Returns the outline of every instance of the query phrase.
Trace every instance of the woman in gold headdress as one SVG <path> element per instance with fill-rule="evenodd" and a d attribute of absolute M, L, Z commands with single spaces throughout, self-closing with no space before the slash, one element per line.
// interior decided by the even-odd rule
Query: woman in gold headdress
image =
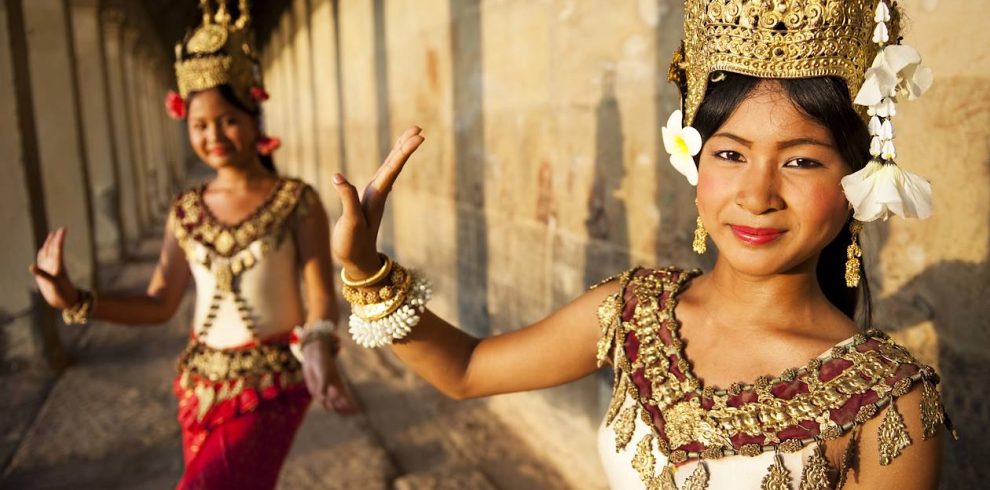
<path fill-rule="evenodd" d="M 489 338 L 475 339 L 424 309 L 432 291 L 421 273 L 404 269 L 374 249 L 387 194 L 409 157 L 425 140 L 419 127 L 406 130 L 362 196 L 340 174 L 333 177 L 345 210 L 334 231 L 334 253 L 343 265 L 344 296 L 354 306 L 349 329 L 357 342 L 368 347 L 386 345 L 427 380 L 452 397 L 467 398 L 550 387 L 589 375 L 609 362 L 615 372 L 612 402 L 599 433 L 601 459 L 611 486 L 624 489 L 934 488 L 938 477 L 941 428 L 947 422 L 936 387 L 938 376 L 881 332 L 869 329 L 869 296 L 857 238 L 863 223 L 893 214 L 923 218 L 930 213 L 930 185 L 896 166 L 891 117 L 898 99 L 918 97 L 930 83 L 930 73 L 912 48 L 898 44 L 898 15 L 885 0 L 685 0 L 685 41 L 674 57 L 669 76 L 681 89 L 683 110 L 674 111 L 662 133 L 672 163 L 697 189 L 698 218 L 694 249 L 703 254 L 713 242 L 719 253 L 711 272 L 634 269 L 607 280 L 533 326 Z"/>
<path fill-rule="evenodd" d="M 159 263 L 145 294 L 131 297 L 101 296 L 75 288 L 61 263 L 65 229 L 50 234 L 32 268 L 43 296 L 53 307 L 60 308 L 67 323 L 82 323 L 92 319 L 127 324 L 163 323 L 175 313 L 191 278 L 196 284 L 196 302 L 190 341 L 181 357 L 175 385 L 183 436 L 185 470 L 178 489 L 272 489 L 312 397 L 325 407 L 348 415 L 358 409 L 334 362 L 340 341 L 334 332 L 339 315 L 333 291 L 328 219 L 315 190 L 300 181 L 276 175 L 271 155 L 278 142 L 261 132 L 260 103 L 267 99 L 252 52 L 246 2 L 241 1 L 241 17 L 233 23 L 222 1 L 215 17 L 204 0 L 204 22 L 177 50 L 176 71 L 180 93 L 170 93 L 165 105 L 174 117 L 187 120 L 190 144 L 199 158 L 217 172 L 214 180 L 177 194 L 169 212 Z M 305 310 L 300 283 L 305 285 Z"/>

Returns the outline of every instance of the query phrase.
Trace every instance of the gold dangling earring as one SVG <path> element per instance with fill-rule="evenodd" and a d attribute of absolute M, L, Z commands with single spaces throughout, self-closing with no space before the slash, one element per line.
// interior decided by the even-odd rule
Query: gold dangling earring
<path fill-rule="evenodd" d="M 699 215 L 696 220 L 696 228 L 694 232 L 694 238 L 692 246 L 693 251 L 700 255 L 704 254 L 707 250 L 707 245 L 706 240 L 708 236 L 708 232 L 705 228 L 699 213 Z M 697 198 L 695 201 L 697 207 Z"/>
<path fill-rule="evenodd" d="M 861 268 L 861 263 L 860 258 L 862 255 L 862 251 L 858 243 L 859 234 L 863 228 L 863 223 L 854 219 L 849 226 L 849 230 L 852 236 L 851 244 L 847 247 L 847 259 L 845 269 L 845 278 L 847 287 L 854 288 L 858 287 L 860 282 Z"/>

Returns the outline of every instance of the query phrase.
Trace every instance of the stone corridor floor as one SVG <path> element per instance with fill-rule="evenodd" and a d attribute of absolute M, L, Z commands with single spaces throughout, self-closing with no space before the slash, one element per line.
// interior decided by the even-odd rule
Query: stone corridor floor
<path fill-rule="evenodd" d="M 74 361 L 60 376 L 28 372 L 0 374 L 4 394 L 0 403 L 4 421 L 0 422 L 0 456 L 3 466 L 0 489 L 172 489 L 182 472 L 179 424 L 175 420 L 176 403 L 171 391 L 175 360 L 186 338 L 192 303 L 191 290 L 176 316 L 167 324 L 142 327 L 125 327 L 98 322 L 85 328 L 65 328 L 63 338 Z M 348 419 L 312 406 L 281 475 L 279 489 L 567 489 L 558 474 L 520 441 L 479 401 L 453 402 L 399 366 L 389 353 L 360 349 L 346 339 L 342 362 L 365 411 Z M 119 268 L 108 282 L 111 291 L 142 290 L 153 270 L 160 241 L 157 237 L 144 240 L 138 258 Z"/>

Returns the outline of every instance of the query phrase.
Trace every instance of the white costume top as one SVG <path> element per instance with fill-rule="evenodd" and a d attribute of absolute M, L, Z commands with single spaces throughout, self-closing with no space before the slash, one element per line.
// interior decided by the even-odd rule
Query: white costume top
<path fill-rule="evenodd" d="M 229 349 L 288 333 L 305 320 L 300 285 L 298 254 L 291 227 L 295 217 L 305 211 L 303 195 L 314 192 L 299 180 L 284 179 L 279 180 L 264 203 L 248 218 L 234 225 L 221 224 L 210 212 L 202 199 L 203 186 L 183 192 L 176 198 L 171 217 L 175 234 L 186 255 L 196 286 L 196 300 L 193 324 L 193 332 L 200 342 L 216 349 Z"/>

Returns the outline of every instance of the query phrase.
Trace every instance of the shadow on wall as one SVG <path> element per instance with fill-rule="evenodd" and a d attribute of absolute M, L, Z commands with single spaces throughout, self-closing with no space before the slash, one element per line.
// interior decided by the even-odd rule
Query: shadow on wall
<path fill-rule="evenodd" d="M 453 94 L 455 178 L 455 194 L 457 247 L 458 324 L 472 335 L 487 336 L 491 329 L 487 304 L 488 264 L 487 218 L 485 213 L 484 160 L 485 151 L 484 138 L 482 42 L 480 0 L 450 0 L 452 58 L 453 62 Z"/>
<path fill-rule="evenodd" d="M 603 75 L 602 94 L 596 109 L 596 125 L 594 177 L 588 200 L 588 216 L 585 223 L 588 238 L 586 244 L 584 280 L 584 286 L 588 287 L 609 276 L 630 268 L 629 247 L 629 228 L 626 204 L 616 195 L 621 189 L 625 175 L 624 140 L 622 122 L 614 87 L 615 72 L 609 68 Z"/>
<path fill-rule="evenodd" d="M 896 332 L 925 321 L 931 321 L 934 327 L 939 369 L 942 379 L 940 386 L 947 411 L 958 431 L 960 439 L 956 441 L 946 438 L 942 475 L 942 488 L 977 488 L 990 479 L 984 460 L 990 453 L 990 432 L 987 428 L 990 412 L 987 401 L 990 397 L 990 384 L 986 380 L 985 374 L 990 364 L 990 305 L 984 298 L 984 290 L 990 283 L 990 262 L 985 258 L 981 263 L 953 260 L 939 262 L 922 271 L 897 291 L 881 299 L 875 299 L 874 326 L 889 332 Z M 879 243 L 872 249 L 880 250 L 890 234 L 888 226 L 882 223 L 876 236 Z M 875 290 L 882 290 L 882 281 L 871 278 Z"/>

